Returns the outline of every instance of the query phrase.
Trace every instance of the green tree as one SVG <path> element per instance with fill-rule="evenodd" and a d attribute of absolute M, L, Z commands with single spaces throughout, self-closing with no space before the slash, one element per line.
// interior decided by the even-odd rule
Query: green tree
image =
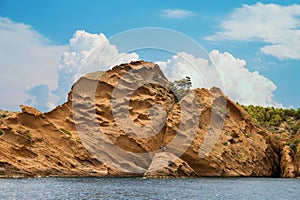
<path fill-rule="evenodd" d="M 270 130 L 275 131 L 281 131 L 285 130 L 290 132 L 292 135 L 296 133 L 297 133 L 300 127 L 300 108 L 297 110 L 291 108 L 289 109 L 277 108 L 271 107 L 267 107 L 248 105 L 250 106 L 243 106 L 244 108 L 252 118 L 254 122 Z"/>
<path fill-rule="evenodd" d="M 188 94 L 189 91 L 192 86 L 191 78 L 187 76 L 184 78 L 179 80 L 175 80 L 175 81 L 170 83 L 170 89 L 175 95 L 177 97 L 177 101 L 181 100 L 184 96 Z"/>
<path fill-rule="evenodd" d="M 300 118 L 300 109 L 299 107 L 297 111 L 295 111 L 295 116 L 294 116 L 296 120 L 299 120 Z"/>

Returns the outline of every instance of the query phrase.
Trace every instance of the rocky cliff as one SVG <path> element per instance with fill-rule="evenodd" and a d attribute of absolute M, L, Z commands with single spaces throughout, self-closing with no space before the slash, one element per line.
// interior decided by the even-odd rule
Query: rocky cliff
<path fill-rule="evenodd" d="M 247 113 L 238 105 L 225 96 L 218 88 L 206 89 L 194 89 L 179 101 L 170 87 L 170 83 L 156 64 L 142 61 L 138 61 L 117 66 L 106 72 L 95 72 L 81 77 L 73 86 L 66 103 L 47 113 L 42 113 L 31 107 L 21 106 L 22 112 L 5 117 L 0 122 L 0 176 L 4 177 L 53 176 L 123 176 L 167 177 L 238 176 L 257 176 L 272 177 L 281 175 L 285 177 L 295 177 L 295 165 L 296 156 L 289 153 L 289 149 L 282 149 L 276 145 L 272 134 L 265 131 L 253 123 Z"/>

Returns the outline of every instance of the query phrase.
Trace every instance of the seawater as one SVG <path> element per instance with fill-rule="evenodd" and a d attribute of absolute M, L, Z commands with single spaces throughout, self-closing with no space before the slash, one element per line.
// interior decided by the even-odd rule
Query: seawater
<path fill-rule="evenodd" d="M 59 199 L 172 199 L 176 200 L 187 199 L 250 199 L 260 200 L 258 199 L 300 199 L 300 179 L 263 178 L 208 178 L 186 179 L 153 179 L 131 178 L 32 178 L 30 179 L 0 179 L 0 199 Z"/>

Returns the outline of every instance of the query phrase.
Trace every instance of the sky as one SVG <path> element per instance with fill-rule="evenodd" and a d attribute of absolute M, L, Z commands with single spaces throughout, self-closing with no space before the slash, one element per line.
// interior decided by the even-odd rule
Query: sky
<path fill-rule="evenodd" d="M 64 102 L 72 84 L 83 74 L 92 71 L 103 70 L 115 64 L 141 59 L 158 63 L 170 79 L 180 78 L 175 74 L 186 73 L 191 76 L 195 86 L 205 86 L 197 80 L 199 76 L 188 67 L 187 60 L 198 66 L 207 81 L 217 79 L 208 69 L 211 65 L 187 51 L 177 52 L 173 54 L 143 50 L 132 52 L 122 52 L 122 47 L 114 42 L 115 36 L 129 30 L 141 29 L 147 27 L 157 27 L 180 33 L 202 46 L 218 74 L 226 94 L 238 103 L 268 106 L 299 108 L 300 104 L 299 88 L 300 84 L 300 2 L 288 0 L 267 1 L 215 0 L 208 1 L 200 0 L 167 0 L 163 1 L 155 0 L 114 0 L 106 1 L 88 0 L 84 1 L 58 0 L 45 0 L 41 1 L 29 0 L 0 0 L 0 65 L 1 69 L 0 80 L 0 110 L 19 110 L 19 105 L 24 104 L 36 107 L 42 111 L 47 111 Z M 98 45 L 102 46 L 97 51 L 97 59 L 90 56 Z M 120 59 L 112 63 L 111 57 Z M 206 86 L 210 87 L 215 83 L 211 83 Z"/>

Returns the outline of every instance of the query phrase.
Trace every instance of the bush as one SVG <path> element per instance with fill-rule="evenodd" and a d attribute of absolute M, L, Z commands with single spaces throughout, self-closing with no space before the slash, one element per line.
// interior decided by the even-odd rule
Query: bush
<path fill-rule="evenodd" d="M 232 136 L 232 133 L 227 131 L 223 134 L 230 136 Z"/>
<path fill-rule="evenodd" d="M 286 109 L 270 107 L 266 107 L 249 105 L 250 106 L 243 106 L 243 107 L 248 113 L 252 118 L 255 123 L 268 129 L 270 129 L 274 131 L 280 131 L 279 127 L 283 122 L 287 122 L 286 128 L 290 130 L 292 134 L 295 134 L 300 127 L 297 123 L 298 122 L 296 121 L 300 119 L 300 107 L 297 111 L 293 109 Z"/>
<path fill-rule="evenodd" d="M 251 134 L 247 133 L 245 134 L 246 138 L 250 138 L 251 136 Z"/>
<path fill-rule="evenodd" d="M 0 130 L 0 135 L 1 137 L 4 133 L 4 132 L 1 128 Z"/>
<path fill-rule="evenodd" d="M 224 146 L 228 146 L 228 142 L 224 142 L 222 143 Z"/>
<path fill-rule="evenodd" d="M 300 108 L 298 108 L 298 109 L 294 114 L 295 119 L 298 120 L 300 119 Z"/>
<path fill-rule="evenodd" d="M 174 94 L 177 102 L 181 100 L 184 96 L 188 94 L 189 91 L 192 86 L 191 78 L 187 76 L 188 77 L 178 80 L 173 81 L 175 82 L 170 83 L 169 87 L 170 89 Z"/>
<path fill-rule="evenodd" d="M 297 138 L 291 145 L 291 147 L 295 154 L 296 152 L 297 154 L 297 152 L 298 148 L 297 150 L 298 145 L 300 142 L 299 138 L 298 140 Z"/>
<path fill-rule="evenodd" d="M 65 134 L 70 137 L 72 137 L 72 136 L 71 132 L 66 129 L 62 128 L 59 129 Z"/>
<path fill-rule="evenodd" d="M 300 129 L 300 125 L 298 124 L 294 124 L 292 125 L 291 126 L 291 131 L 292 135 L 295 135 L 298 131 Z"/>

